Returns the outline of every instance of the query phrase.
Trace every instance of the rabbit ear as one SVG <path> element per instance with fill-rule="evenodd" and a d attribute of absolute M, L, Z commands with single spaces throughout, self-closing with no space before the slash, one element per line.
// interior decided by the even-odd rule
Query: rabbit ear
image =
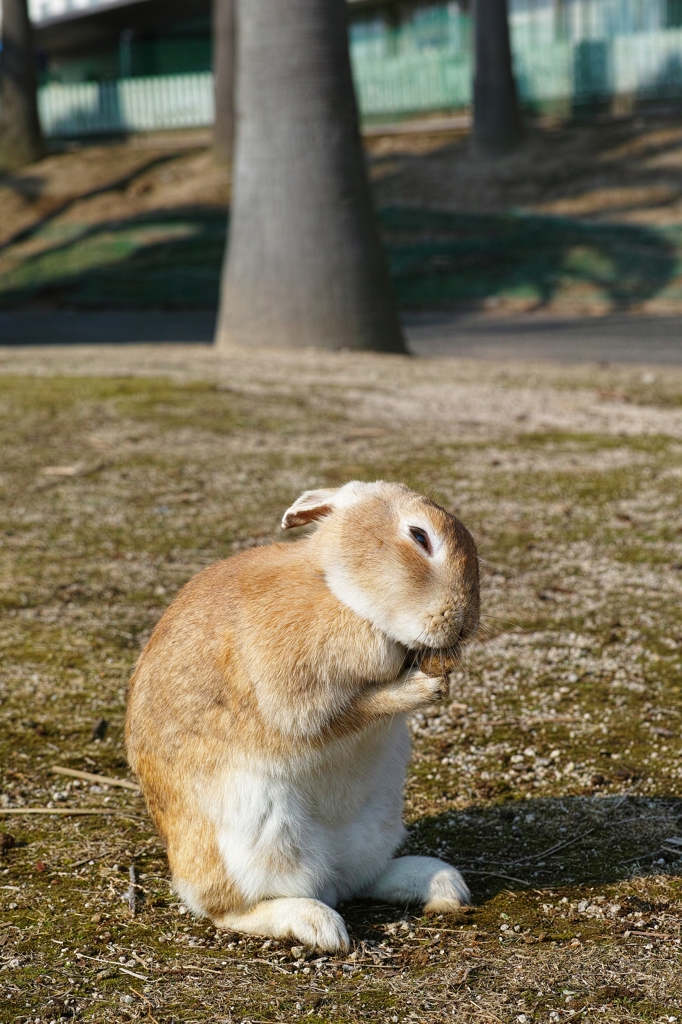
<path fill-rule="evenodd" d="M 281 525 L 283 529 L 298 527 L 320 519 L 331 513 L 337 489 L 319 489 L 304 492 L 284 514 Z"/>

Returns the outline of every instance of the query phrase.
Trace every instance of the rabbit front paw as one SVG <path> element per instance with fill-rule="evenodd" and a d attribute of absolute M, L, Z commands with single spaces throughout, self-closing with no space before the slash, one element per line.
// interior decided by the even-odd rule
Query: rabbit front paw
<path fill-rule="evenodd" d="M 212 920 L 217 927 L 276 938 L 294 938 L 307 946 L 329 952 L 347 951 L 350 944 L 344 921 L 338 913 L 322 901 L 303 897 L 281 897 L 264 900 L 244 912 L 228 912 Z"/>
<path fill-rule="evenodd" d="M 443 677 L 435 677 L 427 675 L 416 668 L 410 672 L 407 680 L 403 685 L 403 690 L 413 695 L 415 700 L 414 709 L 436 703 L 441 703 L 448 699 L 449 693 L 449 688 L 447 679 Z"/>
<path fill-rule="evenodd" d="M 329 952 L 347 951 L 350 944 L 344 921 L 338 913 L 328 906 L 318 901 L 310 899 L 289 900 L 287 909 L 289 917 L 288 924 L 290 934 L 309 947 Z"/>

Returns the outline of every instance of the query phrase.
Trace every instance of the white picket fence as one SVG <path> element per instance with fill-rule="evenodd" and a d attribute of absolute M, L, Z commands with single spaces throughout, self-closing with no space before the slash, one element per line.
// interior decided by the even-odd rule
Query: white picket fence
<path fill-rule="evenodd" d="M 547 41 L 538 47 L 520 33 L 512 34 L 514 66 L 520 98 L 528 106 L 542 108 L 565 101 L 576 109 L 592 102 L 620 96 L 638 100 L 682 100 L 682 29 L 666 29 L 647 33 L 616 36 L 612 39 Z M 459 108 L 471 105 L 473 63 L 471 53 L 464 50 L 454 55 L 435 51 L 419 53 L 410 52 L 387 56 L 371 55 L 353 56 L 353 68 L 360 109 L 364 116 Z"/>
<path fill-rule="evenodd" d="M 612 88 L 620 94 L 645 95 L 652 98 L 682 96 L 682 28 L 657 32 L 615 37 L 613 45 L 614 80 Z"/>
<path fill-rule="evenodd" d="M 44 131 L 47 136 L 72 136 L 208 126 L 214 122 L 214 102 L 213 77 L 210 72 L 203 73 L 134 78 L 102 83 L 49 84 L 39 89 L 39 111 Z"/>
<path fill-rule="evenodd" d="M 514 61 L 521 100 L 535 107 L 566 100 L 575 106 L 621 94 L 636 99 L 682 99 L 682 29 L 669 29 L 618 36 L 608 40 L 560 41 L 534 47 L 520 35 L 513 39 Z M 211 72 L 127 79 L 105 83 L 50 84 L 39 89 L 39 111 L 46 136 L 73 136 L 208 126 L 214 121 L 213 77 Z M 472 71 L 470 51 L 389 54 L 353 56 L 353 70 L 361 115 L 365 117 L 462 108 L 471 103 Z"/>

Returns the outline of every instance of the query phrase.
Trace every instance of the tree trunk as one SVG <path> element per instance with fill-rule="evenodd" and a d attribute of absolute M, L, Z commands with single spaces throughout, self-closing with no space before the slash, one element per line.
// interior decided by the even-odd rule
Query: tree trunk
<path fill-rule="evenodd" d="M 2 0 L 2 53 L 0 57 L 0 169 L 13 170 L 31 163 L 44 154 L 45 149 L 37 109 L 37 78 L 32 28 L 27 10 L 27 0 Z"/>
<path fill-rule="evenodd" d="M 229 167 L 232 163 L 235 122 L 234 84 L 235 80 L 235 64 L 236 0 L 213 0 L 213 62 L 215 101 L 214 154 L 218 162 Z"/>
<path fill-rule="evenodd" d="M 387 266 L 376 223 L 360 137 L 348 48 L 345 0 L 240 0 L 237 40 L 237 137 L 229 245 L 224 268 L 216 341 L 218 345 L 349 348 L 404 352 L 405 348 Z"/>
<path fill-rule="evenodd" d="M 474 0 L 475 37 L 474 125 L 473 132 L 474 146 L 477 152 L 487 156 L 503 155 L 513 150 L 519 143 L 522 133 L 522 127 L 512 63 L 509 32 L 507 0 Z"/>

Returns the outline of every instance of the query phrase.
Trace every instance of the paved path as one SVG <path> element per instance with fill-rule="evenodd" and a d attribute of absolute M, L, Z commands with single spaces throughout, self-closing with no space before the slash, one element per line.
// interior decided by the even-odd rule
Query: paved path
<path fill-rule="evenodd" d="M 447 313 L 406 314 L 404 321 L 411 349 L 417 355 L 537 361 L 637 363 L 682 365 L 682 317 L 611 316 L 598 318 L 555 319 L 531 317 L 500 318 Z M 208 312 L 169 312 L 165 311 L 119 312 L 46 312 L 0 313 L 0 345 L 99 343 L 182 342 L 211 343 L 215 314 Z"/>
<path fill-rule="evenodd" d="M 682 317 L 643 317 L 622 315 L 596 318 L 555 319 L 530 317 L 495 318 L 478 315 L 458 315 L 442 313 L 407 314 L 404 320 L 412 350 L 419 355 L 473 357 L 489 359 L 544 360 L 576 362 L 651 363 L 657 364 L 682 365 Z"/>
<path fill-rule="evenodd" d="M 109 312 L 105 311 L 86 312 L 81 310 L 72 312 L 24 312 L 14 313 L 0 312 L 0 345 L 39 344 L 75 344 L 165 342 L 211 342 L 215 321 L 215 314 L 210 312 L 124 311 Z"/>

